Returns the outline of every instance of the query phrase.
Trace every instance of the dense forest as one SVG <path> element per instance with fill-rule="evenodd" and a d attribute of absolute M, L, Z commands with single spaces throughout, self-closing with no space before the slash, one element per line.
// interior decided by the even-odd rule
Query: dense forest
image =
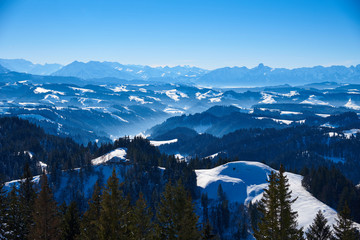
<path fill-rule="evenodd" d="M 25 120 L 14 117 L 4 117 L 0 119 L 0 172 L 2 181 L 7 181 L 19 178 L 22 174 L 22 170 L 25 164 L 28 164 L 34 174 L 41 174 L 41 163 L 46 164 L 49 171 L 54 172 L 83 166 L 87 165 L 95 153 L 91 148 L 80 145 L 76 143 L 70 138 L 63 138 L 51 135 L 45 133 L 43 129 Z"/>
<path fill-rule="evenodd" d="M 255 239 L 306 239 L 311 240 L 315 239 L 334 240 L 357 240 L 360 236 L 358 231 L 350 220 L 350 210 L 346 203 L 338 215 L 333 232 L 320 210 L 309 229 L 299 228 L 297 224 L 297 212 L 293 211 L 291 205 L 297 200 L 291 198 L 288 180 L 284 173 L 284 168 L 280 167 L 280 172 L 272 172 L 269 178 L 269 186 L 260 202 L 256 205 L 242 206 L 235 218 L 231 216 L 226 195 L 219 186 L 218 193 L 219 199 L 214 208 L 208 208 L 208 202 L 205 194 L 201 199 L 203 218 L 198 215 L 190 193 L 185 189 L 180 180 L 176 182 L 168 181 L 153 209 L 148 203 L 141 192 L 137 198 L 133 199 L 125 193 L 124 185 L 120 181 L 114 168 L 104 187 L 97 181 L 93 189 L 92 197 L 88 200 L 86 210 L 81 211 L 76 201 L 60 204 L 55 201 L 45 173 L 41 174 L 40 189 L 35 188 L 29 167 L 25 167 L 23 177 L 18 188 L 12 187 L 10 191 L 6 192 L 2 183 L 0 187 L 0 239 L 56 239 L 72 240 L 78 239 L 169 239 L 247 239 L 250 234 L 254 234 Z M 235 231 L 230 231 L 230 226 L 234 227 Z"/>
<path fill-rule="evenodd" d="M 174 156 L 161 153 L 159 149 L 151 145 L 149 140 L 139 137 L 132 138 L 124 137 L 110 143 L 99 145 L 90 142 L 86 147 L 76 144 L 71 140 L 45 134 L 42 129 L 26 121 L 15 118 L 2 118 L 1 131 L 2 157 L 9 153 L 15 160 L 2 162 L 6 168 L 2 169 L 5 179 L 22 178 L 15 187 L 1 186 L 1 217 L 6 226 L 0 234 L 7 239 L 119 239 L 114 235 L 137 239 L 174 239 L 170 236 L 184 236 L 180 239 L 205 239 L 246 239 L 250 234 L 259 230 L 266 214 L 261 204 L 253 204 L 247 205 L 229 202 L 220 184 L 217 193 L 218 198 L 210 200 L 206 194 L 200 194 L 196 181 L 195 169 L 210 168 L 239 159 L 227 157 L 220 157 L 216 159 L 195 157 L 187 162 L 181 161 Z M 336 165 L 320 160 L 312 164 L 308 155 L 309 167 L 302 169 L 301 173 L 304 177 L 303 184 L 312 194 L 325 203 L 340 210 L 345 209 L 344 217 L 356 220 L 360 219 L 358 204 L 360 193 L 351 181 L 346 178 Z M 105 164 L 114 169 L 109 179 L 105 179 L 90 160 L 119 148 L 126 148 L 129 162 Z M 241 131 L 243 140 L 257 137 L 260 142 L 267 137 L 273 135 L 282 137 L 287 135 L 286 129 L 280 130 L 269 129 L 265 130 L 252 129 Z M 95 174 L 98 180 L 91 192 L 92 196 L 88 196 L 84 186 Z M 297 127 L 288 130 L 299 134 L 313 129 Z M 44 170 L 40 182 L 31 182 L 32 176 L 40 173 Z M 62 182 L 63 170 L 67 170 L 68 182 Z M 357 137 L 344 140 L 357 144 Z M 48 165 L 44 168 L 38 165 L 40 161 Z M 48 204 L 48 211 L 43 210 L 44 202 Z M 37 238 L 33 236 L 42 236 L 49 233 L 48 237 Z M 348 205 L 352 212 L 345 212 Z M 258 143 L 250 142 L 249 146 L 254 146 Z M 319 130 L 315 136 L 324 134 Z M 171 223 L 167 222 L 173 213 Z M 11 176 L 14 167 L 18 168 Z M 297 167 L 291 170 L 298 172 Z M 115 219 L 116 223 L 108 222 Z"/>
<path fill-rule="evenodd" d="M 176 143 L 160 146 L 161 152 L 173 153 L 178 152 L 184 155 L 205 157 L 218 153 L 218 157 L 251 161 L 260 161 L 276 169 L 282 164 L 288 169 L 298 173 L 304 166 L 309 168 L 323 166 L 331 167 L 334 166 L 338 169 L 348 178 L 356 184 L 360 182 L 360 148 L 360 134 L 347 137 L 341 133 L 343 129 L 335 129 L 321 128 L 302 125 L 303 126 L 290 127 L 283 129 L 275 129 L 271 128 L 263 129 L 242 129 L 228 134 L 220 138 L 215 137 L 209 134 L 195 134 L 189 130 L 185 132 L 184 128 L 172 131 L 169 139 L 178 138 Z M 331 137 L 333 133 L 340 133 L 335 137 Z"/>

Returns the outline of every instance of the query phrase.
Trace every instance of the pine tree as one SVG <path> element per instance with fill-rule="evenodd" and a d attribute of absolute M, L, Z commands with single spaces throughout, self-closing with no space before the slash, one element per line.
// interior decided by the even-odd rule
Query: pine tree
<path fill-rule="evenodd" d="M 160 205 L 157 212 L 158 232 L 159 236 L 157 237 L 160 239 L 181 239 L 185 240 L 200 239 L 200 233 L 197 226 L 198 218 L 194 211 L 194 206 L 191 199 L 190 195 L 186 192 L 180 181 L 176 186 L 172 186 L 170 181 L 166 186 L 161 199 Z"/>
<path fill-rule="evenodd" d="M 0 223 L 4 223 L 6 222 L 7 210 L 7 197 L 6 192 L 4 188 L 4 184 L 0 182 Z M 6 228 L 6 224 L 0 224 L 0 239 L 5 239 L 7 229 Z"/>
<path fill-rule="evenodd" d="M 24 171 L 22 179 L 20 182 L 19 189 L 20 206 L 22 216 L 24 223 L 24 227 L 20 233 L 19 231 L 19 235 L 20 235 L 22 239 L 27 239 L 29 235 L 30 229 L 33 225 L 33 218 L 32 213 L 36 196 L 32 180 L 33 178 L 30 168 L 28 164 L 26 164 L 24 168 Z"/>
<path fill-rule="evenodd" d="M 131 238 L 132 234 L 130 231 L 131 229 L 131 212 L 129 200 L 124 197 L 122 192 L 120 189 L 119 179 L 117 178 L 115 169 L 113 169 L 112 176 L 108 179 L 106 187 L 104 191 L 101 203 L 101 210 L 99 224 L 99 238 L 104 240 L 108 240 L 125 239 Z"/>
<path fill-rule="evenodd" d="M 49 187 L 47 177 L 44 172 L 41 177 L 41 181 L 42 183 L 40 192 L 35 200 L 33 214 L 34 224 L 31 229 L 30 233 L 31 239 L 38 240 L 54 240 L 59 239 L 59 222 L 60 224 L 56 203 L 53 198 L 51 191 Z"/>
<path fill-rule="evenodd" d="M 291 199 L 291 194 L 287 177 L 284 174 L 284 169 L 281 165 L 279 173 L 272 172 L 268 179 L 269 184 L 268 189 L 265 189 L 263 196 L 259 204 L 259 211 L 261 212 L 262 216 L 258 225 L 254 230 L 254 236 L 257 240 L 261 239 L 282 240 L 296 240 L 303 239 L 303 230 L 297 228 L 297 213 L 291 210 L 291 204 L 297 199 Z"/>
<path fill-rule="evenodd" d="M 279 220 L 280 240 L 298 240 L 303 238 L 303 233 L 302 228 L 298 229 L 297 219 L 298 213 L 292 210 L 291 206 L 297 199 L 291 199 L 291 195 L 292 191 L 290 190 L 290 186 L 287 178 L 284 174 L 285 170 L 282 164 L 279 169 L 278 178 L 278 189 L 279 211 Z"/>
<path fill-rule="evenodd" d="M 306 232 L 306 236 L 308 240 L 330 240 L 332 239 L 332 235 L 331 230 L 329 225 L 327 225 L 327 221 L 326 219 L 320 210 L 319 210 L 316 216 L 315 217 L 314 222 L 309 227 L 308 231 Z"/>
<path fill-rule="evenodd" d="M 334 239 L 337 240 L 354 240 L 359 239 L 356 228 L 353 226 L 353 222 L 351 220 L 350 210 L 346 202 L 345 203 L 345 204 L 342 210 L 343 211 L 338 212 L 336 223 L 337 224 L 333 226 L 334 230 Z"/>
<path fill-rule="evenodd" d="M 133 234 L 132 238 L 138 240 L 142 240 L 153 239 L 155 236 L 154 230 L 154 226 L 152 222 L 152 215 L 153 215 L 151 211 L 147 205 L 142 193 L 140 193 L 140 194 L 133 211 Z"/>
<path fill-rule="evenodd" d="M 24 225 L 23 216 L 21 212 L 20 199 L 19 201 L 18 191 L 15 186 L 14 184 L 11 191 L 8 196 L 7 211 L 6 220 L 6 228 L 7 230 L 6 234 L 6 238 L 10 240 L 13 239 L 24 239 L 24 236 L 22 236 Z"/>
<path fill-rule="evenodd" d="M 216 235 L 214 234 L 213 233 L 213 232 L 210 222 L 207 220 L 206 224 L 204 224 L 203 231 L 202 230 L 202 235 L 201 239 L 204 240 L 212 240 L 216 239 Z"/>
<path fill-rule="evenodd" d="M 89 240 L 96 240 L 100 238 L 98 238 L 99 228 L 98 223 L 100 219 L 101 203 L 101 189 L 99 185 L 99 182 L 97 181 L 94 186 L 94 189 L 92 197 L 88 202 L 89 206 L 88 210 L 84 213 L 82 222 L 81 223 L 81 228 L 80 239 Z"/>
<path fill-rule="evenodd" d="M 77 205 L 75 201 L 72 201 L 66 209 L 64 215 L 63 214 L 62 227 L 62 234 L 61 239 L 66 240 L 75 240 L 76 238 L 80 233 L 80 214 L 78 210 Z"/>

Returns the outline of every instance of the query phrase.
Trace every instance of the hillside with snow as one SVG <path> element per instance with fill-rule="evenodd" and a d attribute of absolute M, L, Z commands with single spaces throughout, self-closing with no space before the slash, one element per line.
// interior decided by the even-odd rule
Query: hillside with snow
<path fill-rule="evenodd" d="M 248 204 L 250 201 L 254 203 L 262 198 L 263 189 L 267 187 L 267 178 L 270 173 L 275 170 L 264 164 L 258 162 L 240 161 L 232 162 L 210 169 L 200 170 L 196 170 L 197 179 L 197 183 L 203 193 L 207 193 L 210 200 L 211 199 L 217 199 L 217 190 L 219 185 L 221 185 L 229 201 L 234 202 Z M 320 201 L 311 195 L 301 184 L 302 178 L 303 176 L 291 173 L 285 173 L 289 180 L 290 188 L 292 192 L 292 197 L 297 199 L 292 206 L 294 210 L 298 212 L 298 220 L 299 226 L 305 229 L 312 223 L 315 216 L 320 209 L 328 221 L 331 225 L 335 224 L 337 214 L 335 210 Z M 360 224 L 356 225 L 360 230 Z"/>
<path fill-rule="evenodd" d="M 247 205 L 251 202 L 253 203 L 261 199 L 264 188 L 268 185 L 267 180 L 270 173 L 275 170 L 264 164 L 258 162 L 240 161 L 227 163 L 211 169 L 195 170 L 197 178 L 197 185 L 202 193 L 207 193 L 209 200 L 214 202 L 217 198 L 217 190 L 220 183 L 230 204 L 238 203 Z M 124 175 L 127 169 L 131 168 L 131 160 L 126 159 L 126 149 L 120 148 L 114 150 L 107 154 L 92 160 L 93 170 L 84 175 L 80 169 L 76 169 L 67 171 L 63 171 L 60 177 L 60 183 L 54 194 L 55 199 L 68 201 L 72 198 L 67 191 L 67 185 L 75 186 L 85 192 L 85 198 L 90 198 L 92 193 L 93 186 L 97 180 L 104 183 L 111 174 L 112 168 L 116 169 L 120 181 L 124 181 Z M 309 193 L 301 184 L 302 176 L 291 173 L 285 173 L 289 180 L 290 188 L 292 192 L 292 197 L 297 199 L 292 208 L 299 213 L 298 220 L 299 226 L 305 229 L 311 224 L 318 210 L 321 210 L 330 224 L 335 224 L 335 219 L 337 215 L 336 211 L 318 200 Z M 5 184 L 6 188 L 10 189 L 13 184 L 18 185 L 20 180 L 15 180 Z M 39 183 L 40 177 L 35 175 L 32 182 Z M 355 225 L 360 229 L 360 224 Z"/>

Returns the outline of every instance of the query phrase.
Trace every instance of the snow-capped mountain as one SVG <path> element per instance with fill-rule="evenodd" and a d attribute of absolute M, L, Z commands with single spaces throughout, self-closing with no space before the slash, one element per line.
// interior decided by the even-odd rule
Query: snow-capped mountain
<path fill-rule="evenodd" d="M 328 67 L 318 66 L 307 68 L 297 68 L 293 69 L 277 68 L 272 68 L 259 64 L 258 66 L 253 68 L 239 67 L 229 67 L 216 69 L 202 76 L 198 79 L 197 83 L 204 86 L 232 87 L 239 86 L 255 86 L 274 85 L 283 84 L 300 85 L 308 83 L 323 82 L 330 81 L 328 82 L 349 83 L 358 83 L 360 78 L 360 65 L 348 67 L 342 66 L 334 66 Z"/>
<path fill-rule="evenodd" d="M 57 76 L 71 76 L 86 79 L 106 78 L 109 77 L 127 80 L 132 80 L 136 79 L 145 80 L 169 82 L 174 81 L 182 81 L 188 79 L 187 81 L 198 77 L 207 72 L 207 70 L 194 67 L 185 66 L 167 67 L 152 67 L 140 65 L 125 65 L 115 62 L 105 62 L 91 61 L 86 63 L 75 61 L 65 66 L 51 75 Z"/>
<path fill-rule="evenodd" d="M 12 71 L 28 73 L 38 75 L 49 75 L 54 72 L 60 69 L 63 66 L 60 64 L 33 64 L 32 62 L 22 59 L 0 59 L 0 65 Z"/>

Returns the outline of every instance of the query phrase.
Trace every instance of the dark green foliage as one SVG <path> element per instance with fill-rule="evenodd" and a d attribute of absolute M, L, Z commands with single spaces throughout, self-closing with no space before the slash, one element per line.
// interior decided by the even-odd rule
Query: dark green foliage
<path fill-rule="evenodd" d="M 320 210 L 319 210 L 315 218 L 313 223 L 309 227 L 308 231 L 306 233 L 307 240 L 330 240 L 332 239 L 332 235 L 331 230 L 329 225 L 327 225 L 327 221 L 326 219 Z"/>
<path fill-rule="evenodd" d="M 318 167 L 320 168 L 303 170 L 304 176 L 302 183 L 308 191 L 321 201 L 332 207 L 336 209 L 343 205 L 347 201 L 349 206 L 352 211 L 352 216 L 355 221 L 360 221 L 360 190 L 356 188 L 354 184 L 343 175 L 338 169 L 334 168 Z"/>
<path fill-rule="evenodd" d="M 61 239 L 66 240 L 75 240 L 80 233 L 80 214 L 78 210 L 76 202 L 72 201 L 68 207 L 66 207 L 64 215 L 62 217 L 62 222 L 61 227 L 62 225 L 61 234 Z"/>
<path fill-rule="evenodd" d="M 227 229 L 229 225 L 230 215 L 229 207 L 229 203 L 226 197 L 226 195 L 222 188 L 221 183 L 218 187 L 217 193 L 218 197 L 218 203 L 215 209 L 215 214 L 213 214 L 214 221 L 214 225 L 218 233 L 221 235 L 224 233 L 225 229 Z"/>
<path fill-rule="evenodd" d="M 142 193 L 140 193 L 140 195 L 133 209 L 133 218 L 132 220 L 133 224 L 132 235 L 132 239 L 141 240 L 146 240 L 155 239 L 155 227 L 152 221 L 153 214 L 147 205 Z"/>
<path fill-rule="evenodd" d="M 295 199 L 291 199 L 291 195 L 292 191 L 290 190 L 290 186 L 287 178 L 284 174 L 285 170 L 282 164 L 279 169 L 278 180 L 278 186 L 277 193 L 278 191 L 279 209 L 280 210 L 279 215 L 280 239 L 284 240 L 289 239 L 298 240 L 302 238 L 303 234 L 302 229 L 298 229 L 297 219 L 298 215 L 296 211 L 292 211 L 291 205 L 297 200 Z"/>
<path fill-rule="evenodd" d="M 203 193 L 201 197 L 201 205 L 203 209 L 203 222 L 207 222 L 209 217 L 208 216 L 208 208 L 209 202 L 207 193 Z"/>
<path fill-rule="evenodd" d="M 281 165 L 279 173 L 273 172 L 269 177 L 269 188 L 264 190 L 264 194 L 259 205 L 259 209 L 262 215 L 261 219 L 258 225 L 254 230 L 254 236 L 257 240 L 262 239 L 285 240 L 294 240 L 303 239 L 303 234 L 302 229 L 298 229 L 296 220 L 297 216 L 296 212 L 292 211 L 291 204 L 297 199 L 291 199 L 291 192 L 289 188 L 288 178 L 284 175 L 284 169 Z"/>
<path fill-rule="evenodd" d="M 14 187 L 12 187 L 7 199 L 7 214 L 5 222 L 6 222 L 6 226 L 7 230 L 6 235 L 6 239 L 24 239 L 24 231 L 25 225 L 23 217 L 24 217 L 21 210 L 22 210 L 20 200 L 18 194 L 18 190 Z"/>
<path fill-rule="evenodd" d="M 211 226 L 208 220 L 205 225 L 204 223 L 202 234 L 202 235 L 201 239 L 204 240 L 211 240 L 216 239 L 216 235 L 214 234 Z"/>
<path fill-rule="evenodd" d="M 159 207 L 157 211 L 157 218 L 159 239 L 167 239 L 171 240 L 176 239 L 189 240 L 194 239 L 200 239 L 200 233 L 197 225 L 198 220 L 198 216 L 194 213 L 194 206 L 189 195 L 185 190 L 181 183 L 178 183 L 176 186 L 172 186 L 171 183 L 168 183 L 165 188 Z"/>
<path fill-rule="evenodd" d="M 54 172 L 54 174 L 51 178 L 51 182 L 56 182 L 56 170 L 59 171 L 76 167 L 84 166 L 89 163 L 89 160 L 92 156 L 90 149 L 79 145 L 69 138 L 63 138 L 46 134 L 43 129 L 25 120 L 14 117 L 2 117 L 0 120 L 0 173 L 4 178 L 3 180 L 8 181 L 14 179 L 19 179 L 22 175 L 23 166 L 27 163 L 32 173 L 41 174 L 41 169 L 38 164 L 39 161 L 47 164 L 49 172 Z M 31 158 L 29 152 L 33 153 L 33 157 Z"/>
<path fill-rule="evenodd" d="M 4 188 L 4 184 L 0 182 L 0 221 L 1 223 L 5 223 L 6 222 L 7 208 L 7 199 L 6 192 Z M 3 236 L 5 236 L 7 230 L 5 225 L 4 224 L 0 224 L 0 237 Z"/>
<path fill-rule="evenodd" d="M 273 239 L 271 240 L 279 239 L 279 225 L 278 221 L 279 207 L 277 188 L 278 180 L 277 173 L 273 172 L 269 177 L 269 183 L 268 188 L 264 190 L 263 197 L 259 204 L 259 210 L 262 215 L 261 219 L 257 227 L 253 225 L 254 229 L 254 236 L 257 240 L 268 239 Z"/>
<path fill-rule="evenodd" d="M 33 212 L 33 216 L 34 224 L 31 228 L 30 233 L 30 238 L 36 240 L 55 240 L 60 238 L 59 229 L 60 223 L 59 214 L 57 210 L 57 205 L 53 198 L 50 188 L 48 184 L 46 173 L 41 176 L 41 190 L 35 200 Z"/>
<path fill-rule="evenodd" d="M 83 218 L 81 224 L 81 231 L 80 235 L 81 239 L 88 240 L 98 240 L 99 224 L 101 208 L 101 189 L 99 185 L 98 181 L 97 181 L 94 186 L 93 194 L 91 199 L 88 201 L 89 206 L 88 210 L 84 213 Z"/>
<path fill-rule="evenodd" d="M 104 190 L 101 203 L 101 208 L 99 224 L 99 239 L 108 240 L 125 239 L 129 239 L 131 236 L 131 213 L 130 204 L 129 200 L 124 197 L 122 192 L 120 189 L 119 179 L 117 178 L 115 169 L 113 169 L 112 176 L 108 179 L 106 188 Z"/>
<path fill-rule="evenodd" d="M 21 235 L 23 239 L 27 238 L 29 235 L 30 229 L 32 225 L 33 227 L 33 222 L 32 213 L 36 196 L 35 190 L 34 189 L 34 185 L 32 181 L 32 176 L 30 168 L 28 164 L 26 164 L 24 168 L 24 172 L 22 178 L 19 185 L 19 191 L 20 207 L 24 224 L 23 232 L 19 234 Z"/>
<path fill-rule="evenodd" d="M 360 237 L 356 229 L 353 225 L 353 221 L 352 223 L 351 218 L 350 210 L 347 204 L 346 202 L 343 208 L 339 213 L 338 211 L 338 218 L 336 222 L 336 225 L 333 226 L 334 230 L 334 240 L 356 240 Z"/>

